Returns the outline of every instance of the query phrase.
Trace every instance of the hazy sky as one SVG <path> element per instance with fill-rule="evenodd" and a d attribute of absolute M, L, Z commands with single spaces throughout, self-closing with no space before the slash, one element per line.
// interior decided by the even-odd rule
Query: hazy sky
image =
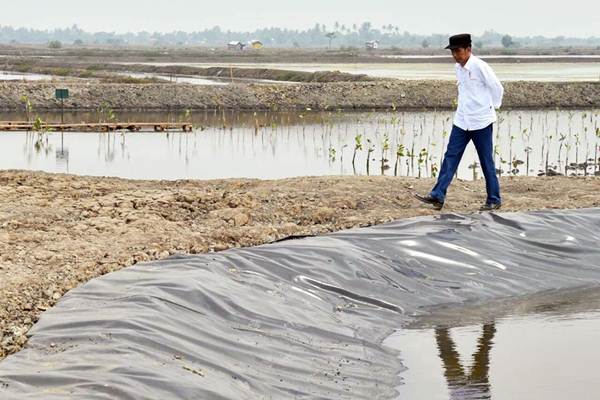
<path fill-rule="evenodd" d="M 369 21 L 376 27 L 389 24 L 398 25 L 402 31 L 418 33 L 444 33 L 467 32 L 478 34 L 488 29 L 515 35 L 577 36 L 581 37 L 600 36 L 600 0 L 572 0 L 551 5 L 548 0 L 477 0 L 445 1 L 415 0 L 411 1 L 395 0 L 236 0 L 226 1 L 178 0 L 160 1 L 138 0 L 2 0 L 3 4 L 0 13 L 0 25 L 22 26 L 47 29 L 77 24 L 87 31 L 110 31 L 121 32 L 147 30 L 163 32 L 177 30 L 189 31 L 202 30 L 216 25 L 233 30 L 253 30 L 258 27 L 276 26 L 302 29 L 313 26 L 317 22 L 332 26 L 335 21 L 348 25 Z"/>

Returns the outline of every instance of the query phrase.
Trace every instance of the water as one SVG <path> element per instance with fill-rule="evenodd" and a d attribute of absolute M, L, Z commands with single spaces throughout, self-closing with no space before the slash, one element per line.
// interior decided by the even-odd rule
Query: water
<path fill-rule="evenodd" d="M 30 81 L 49 80 L 53 78 L 53 77 L 49 75 L 33 74 L 22 73 L 6 71 L 0 71 L 0 81 L 6 81 L 21 80 Z"/>
<path fill-rule="evenodd" d="M 163 113 L 142 114 L 124 113 L 117 116 L 120 121 L 145 121 L 190 120 L 196 127 L 193 132 L 147 133 L 114 132 L 110 133 L 46 133 L 0 132 L 0 168 L 63 172 L 82 175 L 111 176 L 138 179 L 191 179 L 246 178 L 274 179 L 299 176 L 344 175 L 390 175 L 432 177 L 438 172 L 452 122 L 452 112 L 406 112 L 316 113 L 308 112 L 275 113 L 203 112 L 188 116 Z M 574 111 L 510 111 L 500 113 L 495 132 L 496 164 L 501 175 L 536 175 L 545 172 L 584 175 L 600 174 L 600 110 Z M 458 172 L 459 179 L 481 179 L 482 175 L 473 145 L 469 144 Z M 66 114 L 65 122 L 99 121 L 96 113 Z M 13 113 L 0 115 L 1 120 L 22 120 L 25 116 Z M 61 120 L 59 115 L 41 114 L 46 121 Z"/>
<path fill-rule="evenodd" d="M 316 63 L 201 63 L 144 63 L 148 65 L 182 65 L 200 67 L 224 67 L 280 69 L 298 71 L 314 72 L 319 71 L 337 71 L 355 74 L 366 74 L 374 77 L 404 79 L 431 79 L 452 80 L 456 79 L 453 61 L 446 63 L 350 63 L 346 64 Z M 593 57 L 590 62 L 579 62 L 501 63 L 495 63 L 490 59 L 490 64 L 500 79 L 506 81 L 526 80 L 531 81 L 600 81 L 600 62 L 594 62 Z"/>
<path fill-rule="evenodd" d="M 535 311 L 528 313 L 520 312 L 517 306 L 516 313 L 498 318 L 489 315 L 478 323 L 469 322 L 461 324 L 460 310 L 451 311 L 453 317 L 437 326 L 432 320 L 427 323 L 433 327 L 400 330 L 386 340 L 387 345 L 400 351 L 400 356 L 407 370 L 402 373 L 403 384 L 398 387 L 399 399 L 422 399 L 437 400 L 460 399 L 464 400 L 477 399 L 511 400 L 528 399 L 596 399 L 600 386 L 596 367 L 600 361 L 600 348 L 597 343 L 600 336 L 600 310 L 596 301 L 589 305 L 584 295 L 579 301 L 581 310 L 571 310 L 569 299 L 558 295 L 547 304 L 538 304 Z M 468 316 L 474 310 L 465 310 Z"/>
<path fill-rule="evenodd" d="M 166 81 L 177 83 L 184 83 L 196 85 L 225 85 L 229 84 L 226 82 L 191 76 L 181 75 L 165 75 L 149 73 L 132 73 L 128 72 L 126 73 L 120 73 L 117 75 L 129 76 L 135 78 L 145 79 L 148 78 L 155 78 L 160 79 Z"/>

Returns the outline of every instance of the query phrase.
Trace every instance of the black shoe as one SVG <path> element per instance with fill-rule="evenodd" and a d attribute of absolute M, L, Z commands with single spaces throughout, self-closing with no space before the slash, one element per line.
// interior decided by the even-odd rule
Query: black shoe
<path fill-rule="evenodd" d="M 415 193 L 414 196 L 420 201 L 424 203 L 433 205 L 435 209 L 439 210 L 443 208 L 444 202 L 441 201 L 429 195 L 425 196 L 421 196 L 421 195 Z"/>
<path fill-rule="evenodd" d="M 480 211 L 490 211 L 497 210 L 501 208 L 501 203 L 487 203 L 482 206 L 481 205 Z"/>

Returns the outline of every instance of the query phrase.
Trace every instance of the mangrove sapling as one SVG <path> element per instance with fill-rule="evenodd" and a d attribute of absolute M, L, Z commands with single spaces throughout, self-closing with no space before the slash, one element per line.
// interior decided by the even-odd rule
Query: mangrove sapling
<path fill-rule="evenodd" d="M 336 158 L 336 150 L 334 147 L 330 146 L 328 150 L 328 157 L 329 163 L 331 163 L 335 162 Z"/>
<path fill-rule="evenodd" d="M 399 168 L 399 163 L 401 162 L 401 158 L 405 156 L 405 148 L 403 144 L 398 144 L 396 148 L 396 160 L 394 170 L 394 176 L 398 176 Z"/>
<path fill-rule="evenodd" d="M 510 170 L 510 166 L 509 163 L 510 165 L 510 160 L 506 160 L 501 157 L 503 156 L 500 156 L 500 168 L 502 168 L 502 165 L 507 165 L 509 170 Z M 510 171 L 508 172 L 510 175 Z"/>
<path fill-rule="evenodd" d="M 529 176 L 530 154 L 532 152 L 532 148 L 528 146 L 525 148 L 526 158 L 526 175 Z"/>
<path fill-rule="evenodd" d="M 554 135 L 550 135 L 548 138 L 547 144 L 546 146 L 545 161 L 544 170 L 546 175 L 548 174 L 549 164 L 549 156 L 551 144 L 553 136 Z"/>
<path fill-rule="evenodd" d="M 571 146 L 570 142 L 567 142 L 566 146 L 565 144 L 565 175 L 569 174 L 568 173 L 569 165 L 569 154 L 572 146 Z"/>
<path fill-rule="evenodd" d="M 580 138 L 579 133 L 575 133 L 577 134 L 574 134 L 575 142 L 575 165 L 578 166 L 579 166 L 579 152 Z"/>
<path fill-rule="evenodd" d="M 509 162 L 512 162 L 513 158 L 513 143 L 516 137 L 512 135 L 510 135 L 509 146 Z M 511 171 L 512 173 L 512 170 Z"/>
<path fill-rule="evenodd" d="M 369 138 L 366 139 L 367 143 L 367 154 L 366 167 L 366 171 L 367 175 L 370 175 L 370 164 L 371 154 L 375 149 L 375 148 L 372 142 Z"/>
<path fill-rule="evenodd" d="M 474 161 L 473 163 L 468 166 L 468 168 L 472 170 L 472 173 L 473 181 L 476 181 L 478 178 L 478 171 L 479 165 L 477 161 Z"/>
<path fill-rule="evenodd" d="M 348 148 L 348 144 L 344 144 L 341 148 L 340 153 L 340 165 L 342 172 L 343 170 L 343 166 L 344 154 L 344 150 L 347 146 Z"/>
<path fill-rule="evenodd" d="M 448 131 L 447 130 L 443 130 L 442 135 L 442 144 L 440 156 L 440 159 L 443 159 L 445 147 L 445 142 L 448 135 Z"/>
<path fill-rule="evenodd" d="M 35 120 L 32 126 L 32 130 L 36 132 L 36 140 L 34 144 L 34 146 L 37 152 L 42 149 L 41 148 L 43 143 L 42 134 L 43 136 L 43 127 L 44 123 L 40 117 L 38 116 Z"/>
<path fill-rule="evenodd" d="M 557 155 L 558 163 L 559 167 L 562 166 L 562 158 L 561 160 L 562 149 L 564 146 L 565 141 L 566 139 L 566 135 L 559 133 L 559 139 L 558 157 Z"/>
<path fill-rule="evenodd" d="M 523 161 L 518 159 L 515 157 L 512 161 L 511 165 L 512 167 L 511 173 L 516 176 L 519 172 L 518 166 L 521 165 L 525 164 L 524 163 Z"/>
<path fill-rule="evenodd" d="M 33 112 L 33 108 L 31 103 L 27 95 L 23 95 L 20 100 L 24 103 L 24 107 L 26 116 L 26 121 L 29 122 L 31 121 L 31 116 Z"/>
<path fill-rule="evenodd" d="M 423 148 L 422 148 L 418 155 L 417 163 L 418 165 L 418 178 L 421 178 L 422 168 L 423 164 L 426 162 L 428 154 L 427 149 Z"/>
<path fill-rule="evenodd" d="M 499 145 L 495 145 L 494 148 L 493 153 L 494 151 L 494 162 L 497 167 L 496 166 L 496 171 L 495 171 L 498 176 L 501 177 L 503 172 L 501 162 L 498 161 L 498 157 L 500 156 Z"/>
<path fill-rule="evenodd" d="M 359 134 L 355 136 L 355 144 L 353 153 L 352 164 L 354 172 L 355 175 L 356 173 L 356 169 L 355 164 L 356 156 L 357 152 L 362 150 L 363 146 L 362 141 L 363 135 Z"/>
<path fill-rule="evenodd" d="M 430 173 L 432 178 L 436 178 L 439 170 L 437 163 L 433 162 L 433 159 L 431 165 L 431 169 Z"/>
<path fill-rule="evenodd" d="M 533 118 L 531 118 L 530 126 L 529 130 L 528 128 L 524 128 L 522 131 L 522 136 L 524 144 L 526 145 L 525 150 L 527 162 L 526 163 L 526 174 L 528 177 L 529 173 L 529 160 L 532 149 L 529 145 L 530 139 L 530 133 L 532 129 L 533 123 Z"/>
<path fill-rule="evenodd" d="M 428 137 L 428 141 L 426 149 L 427 153 L 427 155 L 431 154 L 431 147 L 432 147 L 431 141 L 431 137 Z M 430 158 L 429 156 L 425 158 L 425 169 L 428 170 L 429 170 L 429 158 Z M 433 146 L 434 147 L 435 147 L 435 143 Z"/>
<path fill-rule="evenodd" d="M 389 168 L 387 156 L 390 146 L 389 139 L 389 135 L 385 132 L 383 139 L 382 147 L 381 162 L 381 174 L 384 175 L 385 171 Z"/>
<path fill-rule="evenodd" d="M 414 160 L 416 156 L 415 150 L 415 146 L 414 137 L 411 145 L 411 149 L 408 155 L 410 162 L 410 169 L 409 174 L 411 170 L 412 172 L 413 176 L 414 174 L 414 169 L 415 171 L 414 164 Z"/>
<path fill-rule="evenodd" d="M 113 122 L 116 118 L 116 116 L 114 112 L 107 102 L 103 102 L 98 109 L 98 123 Z"/>

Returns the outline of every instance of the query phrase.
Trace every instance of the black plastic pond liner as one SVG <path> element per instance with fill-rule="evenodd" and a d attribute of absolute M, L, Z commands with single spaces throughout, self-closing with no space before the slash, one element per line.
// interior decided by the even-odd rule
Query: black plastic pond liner
<path fill-rule="evenodd" d="M 447 303 L 460 303 L 529 294 L 551 289 L 591 286 L 600 284 L 600 209 L 584 210 L 505 214 L 445 215 L 402 220 L 385 225 L 287 241 L 256 247 L 195 256 L 176 256 L 163 261 L 141 264 L 98 278 L 68 293 L 54 308 L 45 313 L 31 331 L 27 348 L 0 363 L 0 399 L 394 399 L 403 367 L 396 351 L 382 346 L 383 338 L 425 312 L 423 307 Z"/>

